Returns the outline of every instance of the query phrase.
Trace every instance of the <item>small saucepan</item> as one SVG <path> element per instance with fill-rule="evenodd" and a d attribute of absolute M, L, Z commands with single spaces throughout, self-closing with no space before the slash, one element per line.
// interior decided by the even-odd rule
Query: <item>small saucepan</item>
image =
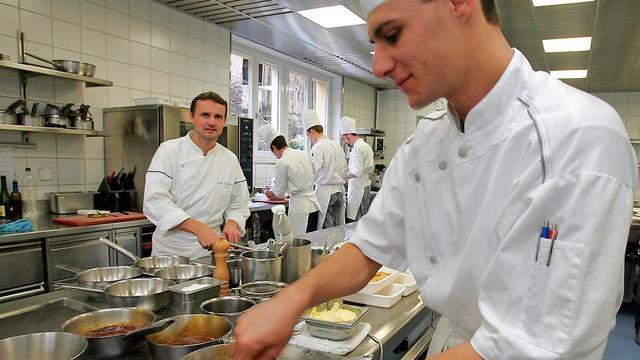
<path fill-rule="evenodd" d="M 189 258 L 183 256 L 169 255 L 162 255 L 140 258 L 126 249 L 105 238 L 99 238 L 99 240 L 117 251 L 135 261 L 134 266 L 141 268 L 143 272 L 149 275 L 155 275 L 156 271 L 170 266 L 184 264 L 189 264 Z"/>
<path fill-rule="evenodd" d="M 117 281 L 135 278 L 142 275 L 142 270 L 136 267 L 127 266 L 105 267 L 100 267 L 86 270 L 82 270 L 68 265 L 56 265 L 57 268 L 76 274 L 75 278 L 81 286 L 93 288 L 103 288 Z"/>
<path fill-rule="evenodd" d="M 71 60 L 50 60 L 28 53 L 24 54 L 36 59 L 47 63 L 53 66 L 58 70 L 70 73 L 89 77 L 93 77 L 95 73 L 95 65 Z"/>
<path fill-rule="evenodd" d="M 175 265 L 160 269 L 155 272 L 155 276 L 160 278 L 174 281 L 179 284 L 191 280 L 212 275 L 215 267 L 199 264 L 181 264 L 179 265 Z"/>
<path fill-rule="evenodd" d="M 67 320 L 62 326 L 62 331 L 83 336 L 88 342 L 87 354 L 96 357 L 117 357 L 144 344 L 146 335 L 164 330 L 172 322 L 164 322 L 151 325 L 155 320 L 155 314 L 148 310 L 137 308 L 109 308 L 82 314 Z"/>

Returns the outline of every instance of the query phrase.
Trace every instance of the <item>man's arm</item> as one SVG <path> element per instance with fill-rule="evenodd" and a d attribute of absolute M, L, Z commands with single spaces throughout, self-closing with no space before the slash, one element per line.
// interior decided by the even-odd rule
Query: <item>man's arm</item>
<path fill-rule="evenodd" d="M 248 191 L 246 179 L 239 164 L 236 159 L 234 164 L 235 170 L 235 176 L 236 180 L 233 185 L 230 201 L 225 212 L 225 216 L 226 222 L 222 232 L 222 236 L 229 241 L 236 243 L 245 232 L 244 228 L 246 221 L 250 215 L 249 204 L 250 197 Z"/>
<path fill-rule="evenodd" d="M 175 227 L 180 230 L 188 232 L 196 235 L 198 241 L 202 247 L 206 249 L 211 250 L 213 243 L 218 237 L 218 236 L 214 229 L 199 221 L 192 218 L 189 218 L 184 221 Z"/>
<path fill-rule="evenodd" d="M 307 273 L 299 280 L 281 290 L 274 298 L 251 309 L 238 320 L 235 332 L 237 338 L 234 355 L 234 359 L 239 360 L 271 359 L 275 358 L 288 341 L 300 315 L 309 307 L 343 296 L 356 292 L 365 286 L 380 268 L 380 264 L 366 257 L 356 245 L 346 244 L 311 271 Z M 344 276 L 345 272 L 349 272 L 350 276 Z M 359 271 L 349 271 L 356 268 Z"/>
<path fill-rule="evenodd" d="M 469 342 L 466 342 L 435 356 L 430 357 L 429 360 L 484 360 L 473 348 Z"/>

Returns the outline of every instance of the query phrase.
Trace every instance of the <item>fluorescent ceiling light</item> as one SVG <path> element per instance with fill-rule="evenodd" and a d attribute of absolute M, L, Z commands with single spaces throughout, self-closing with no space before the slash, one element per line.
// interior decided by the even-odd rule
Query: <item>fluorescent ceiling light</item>
<path fill-rule="evenodd" d="M 297 13 L 326 28 L 331 28 L 366 24 L 366 22 L 351 11 L 342 5 L 336 5 L 338 6 L 333 6 L 311 9 L 300 11 Z"/>
<path fill-rule="evenodd" d="M 570 4 L 576 3 L 591 2 L 596 1 L 594 0 L 532 0 L 533 5 L 534 7 L 547 6 L 555 5 Z"/>
<path fill-rule="evenodd" d="M 543 46 L 546 53 L 568 52 L 583 51 L 590 51 L 592 37 L 578 37 L 575 38 L 551 39 L 543 40 Z"/>
<path fill-rule="evenodd" d="M 566 70 L 554 71 L 550 71 L 551 76 L 552 76 L 559 79 L 571 79 L 586 78 L 588 73 L 587 69 L 583 69 L 585 70 Z"/>

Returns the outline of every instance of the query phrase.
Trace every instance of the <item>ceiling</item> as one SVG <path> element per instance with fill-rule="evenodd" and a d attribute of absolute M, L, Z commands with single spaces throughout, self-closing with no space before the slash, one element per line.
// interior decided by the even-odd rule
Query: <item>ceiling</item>
<path fill-rule="evenodd" d="M 524 52 L 535 70 L 589 69 L 587 79 L 564 80 L 569 84 L 589 92 L 640 91 L 640 0 L 597 0 L 593 2 L 533 8 L 530 0 L 497 0 L 500 11 L 503 32 L 510 44 Z M 296 11 L 325 6 L 343 5 L 363 17 L 363 13 L 358 0 L 157 0 L 172 7 L 230 29 L 233 33 L 288 55 L 313 64 L 331 72 L 352 78 L 380 89 L 388 89 L 396 87 L 392 83 L 377 78 L 371 73 L 372 48 L 366 30 L 366 25 L 329 29 L 324 28 L 299 15 Z M 585 52 L 545 54 L 542 47 L 542 39 L 576 37 L 593 36 L 591 51 Z"/>

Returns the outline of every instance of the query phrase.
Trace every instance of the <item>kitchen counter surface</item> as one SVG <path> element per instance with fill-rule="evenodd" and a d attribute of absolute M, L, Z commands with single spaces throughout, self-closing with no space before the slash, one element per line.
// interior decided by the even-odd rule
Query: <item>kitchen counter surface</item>
<path fill-rule="evenodd" d="M 44 238 L 49 237 L 71 235 L 84 233 L 88 232 L 105 231 L 124 228 L 151 225 L 153 224 L 147 219 L 104 224 L 74 227 L 57 224 L 51 220 L 55 217 L 59 217 L 64 215 L 40 214 L 32 220 L 33 226 L 33 231 L 26 232 L 4 233 L 0 233 L 0 244 L 17 242 Z M 251 212 L 270 210 L 274 205 L 266 203 L 254 202 L 250 202 L 249 207 Z"/>

